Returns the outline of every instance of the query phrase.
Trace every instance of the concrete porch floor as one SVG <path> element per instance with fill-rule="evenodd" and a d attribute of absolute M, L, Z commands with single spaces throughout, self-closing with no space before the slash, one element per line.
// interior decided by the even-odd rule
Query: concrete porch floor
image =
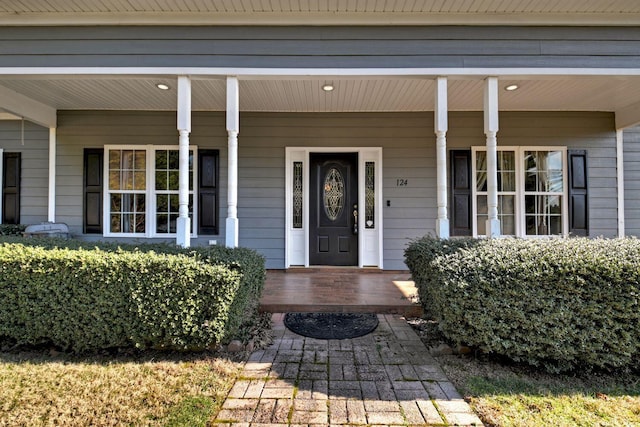
<path fill-rule="evenodd" d="M 413 317 L 422 315 L 422 308 L 412 301 L 417 292 L 408 272 L 391 272 L 352 268 L 319 268 L 301 269 L 268 270 L 260 307 L 260 311 L 275 313 L 298 312 L 366 312 L 382 314 L 400 314 L 407 317 Z"/>

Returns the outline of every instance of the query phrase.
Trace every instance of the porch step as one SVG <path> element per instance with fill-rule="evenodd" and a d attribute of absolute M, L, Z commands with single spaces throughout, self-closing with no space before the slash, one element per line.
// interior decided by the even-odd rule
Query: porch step
<path fill-rule="evenodd" d="M 374 269 L 320 267 L 311 269 L 268 270 L 264 290 L 259 307 L 260 311 L 273 313 L 290 312 L 346 312 L 392 314 L 398 314 L 409 317 L 422 316 L 422 307 L 413 301 L 417 291 L 407 271 L 385 271 Z"/>
<path fill-rule="evenodd" d="M 419 317 L 423 315 L 423 310 L 421 306 L 417 304 L 407 305 L 382 305 L 340 304 L 285 304 L 273 303 L 271 304 L 260 304 L 259 308 L 259 312 L 277 313 L 302 312 L 321 312 L 344 313 L 365 313 L 388 314 L 397 314 L 406 317 Z"/>

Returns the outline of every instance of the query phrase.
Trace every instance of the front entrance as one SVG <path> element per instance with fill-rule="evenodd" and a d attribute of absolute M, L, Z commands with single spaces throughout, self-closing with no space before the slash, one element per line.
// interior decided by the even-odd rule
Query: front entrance
<path fill-rule="evenodd" d="M 310 189 L 309 218 L 310 227 L 309 232 L 309 264 L 314 265 L 353 266 L 358 265 L 358 153 L 310 153 L 309 185 Z"/>

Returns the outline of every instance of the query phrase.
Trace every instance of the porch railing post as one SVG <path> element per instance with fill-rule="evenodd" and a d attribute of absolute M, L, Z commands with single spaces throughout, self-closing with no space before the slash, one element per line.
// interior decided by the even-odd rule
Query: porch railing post
<path fill-rule="evenodd" d="M 185 76 L 178 76 L 178 105 L 177 118 L 179 137 L 179 192 L 178 196 L 179 210 L 179 214 L 176 225 L 177 229 L 176 244 L 183 247 L 190 247 L 190 228 L 191 226 L 188 207 L 189 197 L 189 136 L 191 129 L 191 82 L 189 77 Z"/>
<path fill-rule="evenodd" d="M 227 247 L 237 247 L 239 242 L 239 222 L 237 214 L 238 182 L 238 144 L 239 122 L 239 87 L 238 78 L 229 76 L 227 79 L 227 98 L 226 125 L 228 136 L 228 191 L 227 202 L 226 235 L 225 243 Z"/>
<path fill-rule="evenodd" d="M 484 130 L 486 137 L 487 171 L 487 194 L 488 216 L 486 227 L 486 233 L 487 237 L 500 237 L 500 222 L 498 218 L 498 192 L 497 169 L 497 133 L 499 128 L 498 119 L 498 77 L 488 77 L 485 82 L 484 99 Z"/>
<path fill-rule="evenodd" d="M 55 222 L 56 214 L 56 149 L 57 145 L 56 138 L 56 128 L 54 127 L 49 128 L 49 157 L 48 165 L 49 169 L 48 192 L 48 211 L 47 220 L 50 222 Z"/>
<path fill-rule="evenodd" d="M 434 117 L 434 129 L 436 136 L 437 176 L 437 200 L 438 214 L 436 222 L 436 232 L 438 237 L 444 239 L 449 238 L 449 226 L 447 196 L 447 178 L 446 145 L 446 133 L 448 129 L 448 109 L 447 86 L 447 77 L 438 77 L 436 81 L 436 86 Z"/>

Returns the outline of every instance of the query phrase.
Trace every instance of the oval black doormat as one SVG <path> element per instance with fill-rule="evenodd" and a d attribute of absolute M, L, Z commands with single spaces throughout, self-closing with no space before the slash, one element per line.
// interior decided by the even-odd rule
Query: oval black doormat
<path fill-rule="evenodd" d="M 288 329 L 300 335 L 313 338 L 322 339 L 348 339 L 363 336 L 375 330 L 379 322 L 376 314 L 364 313 L 287 313 L 284 318 L 284 323 Z"/>

